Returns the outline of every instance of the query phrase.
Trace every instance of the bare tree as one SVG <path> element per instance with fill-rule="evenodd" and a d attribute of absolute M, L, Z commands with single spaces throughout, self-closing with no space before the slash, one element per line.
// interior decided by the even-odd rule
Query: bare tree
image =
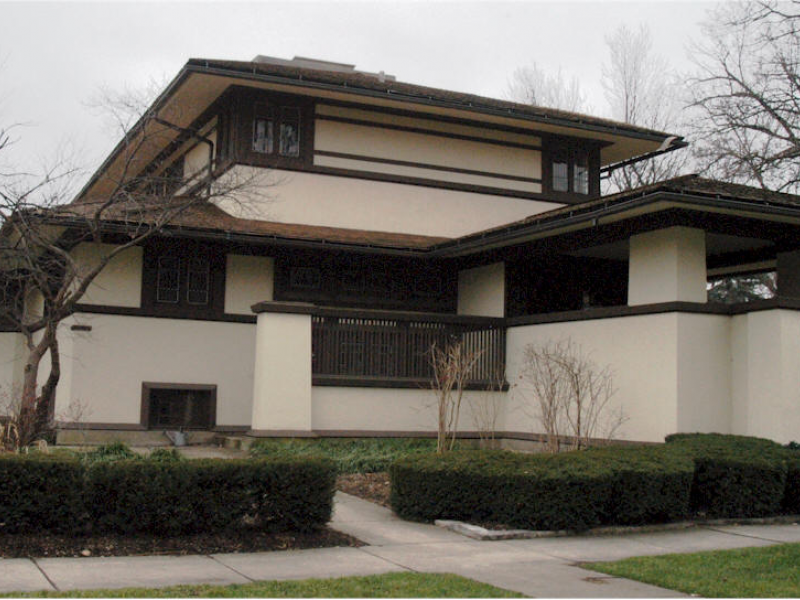
<path fill-rule="evenodd" d="M 504 400 L 500 393 L 506 387 L 506 376 L 504 367 L 498 369 L 486 386 L 483 392 L 470 398 L 468 402 L 473 424 L 479 435 L 481 447 L 495 447 L 498 422 Z"/>
<path fill-rule="evenodd" d="M 800 191 L 800 0 L 783 1 L 762 0 L 750 2 L 721 3 L 705 24 L 703 41 L 694 48 L 694 59 L 698 72 L 692 82 L 693 102 L 699 113 L 695 147 L 697 156 L 708 173 L 719 178 L 756 185 L 768 190 L 794 192 Z"/>
<path fill-rule="evenodd" d="M 683 110 L 685 103 L 682 81 L 664 58 L 654 53 L 651 33 L 644 24 L 634 31 L 622 24 L 611 34 L 605 37 L 610 56 L 602 71 L 602 83 L 612 118 L 628 123 L 660 131 L 675 131 L 684 126 L 685 114 Z M 632 164 L 613 171 L 609 179 L 610 191 L 623 191 L 675 177 L 684 169 L 689 155 L 678 151 Z"/>
<path fill-rule="evenodd" d="M 550 74 L 533 62 L 530 66 L 521 67 L 515 70 L 507 85 L 505 94 L 508 99 L 521 103 L 544 107 L 560 109 L 572 112 L 586 112 L 590 110 L 587 104 L 585 93 L 581 89 L 579 79 L 573 76 L 568 81 L 560 69 L 554 74 Z"/>
<path fill-rule="evenodd" d="M 430 347 L 430 361 L 433 371 L 433 378 L 431 382 L 431 387 L 437 398 L 437 453 L 443 453 L 452 450 L 455 444 L 458 428 L 464 389 L 472 374 L 481 353 L 468 351 L 464 347 L 461 341 L 450 341 L 442 345 L 434 344 Z"/>
<path fill-rule="evenodd" d="M 709 302 L 729 304 L 748 302 L 766 299 L 775 297 L 778 293 L 776 272 L 770 272 L 754 273 L 721 277 L 709 282 L 707 292 Z"/>
<path fill-rule="evenodd" d="M 0 324 L 22 334 L 27 351 L 19 402 L 24 422 L 34 413 L 36 425 L 19 432 L 19 445 L 26 446 L 48 429 L 54 406 L 54 394 L 61 375 L 58 336 L 59 324 L 72 313 L 96 277 L 116 257 L 154 236 L 183 215 L 219 198 L 231 198 L 258 187 L 257 176 L 248 175 L 244 178 L 227 178 L 224 184 L 210 185 L 214 163 L 191 185 L 186 185 L 182 171 L 165 165 L 152 168 L 146 152 L 165 137 L 182 136 L 202 142 L 202 136 L 196 131 L 180 127 L 149 109 L 142 111 L 134 126 L 119 107 L 125 99 L 120 97 L 119 103 L 110 105 L 122 132 L 115 168 L 105 170 L 109 185 L 103 195 L 70 202 L 76 169 L 63 158 L 39 175 L 6 166 L 0 174 Z M 90 264 L 80 261 L 72 251 L 83 242 L 106 244 L 107 251 Z M 0 165 L 10 165 L 9 152 L 13 148 L 8 131 L 0 129 Z M 49 354 L 50 368 L 42 387 L 38 385 L 42 361 Z"/>
<path fill-rule="evenodd" d="M 612 373 L 609 366 L 599 367 L 586 355 L 581 347 L 568 339 L 557 342 L 551 341 L 539 346 L 529 344 L 524 349 L 520 377 L 523 394 L 528 396 L 523 409 L 539 423 L 545 433 L 545 447 L 548 452 L 558 452 L 565 441 L 573 449 L 586 449 L 594 439 L 612 439 L 626 419 L 621 407 L 614 408 L 610 403 L 615 393 Z"/>

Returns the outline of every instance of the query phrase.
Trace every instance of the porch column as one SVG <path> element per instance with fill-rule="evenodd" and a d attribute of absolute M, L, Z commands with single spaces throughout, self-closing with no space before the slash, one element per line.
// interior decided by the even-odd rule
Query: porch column
<path fill-rule="evenodd" d="M 706 262 L 705 231 L 698 229 L 678 226 L 631 236 L 630 243 L 628 306 L 677 301 L 706 303 L 707 299 L 706 284 L 707 275 Z"/>
<path fill-rule="evenodd" d="M 777 295 L 781 297 L 789 297 L 800 298 L 800 251 L 777 253 Z"/>
<path fill-rule="evenodd" d="M 264 302 L 253 307 L 257 320 L 251 435 L 292 436 L 307 434 L 311 432 L 312 370 L 311 321 L 310 305 Z"/>
<path fill-rule="evenodd" d="M 503 261 L 485 266 L 462 270 L 458 274 L 458 288 L 457 309 L 458 315 L 465 315 L 499 317 L 505 317 L 505 265 Z"/>

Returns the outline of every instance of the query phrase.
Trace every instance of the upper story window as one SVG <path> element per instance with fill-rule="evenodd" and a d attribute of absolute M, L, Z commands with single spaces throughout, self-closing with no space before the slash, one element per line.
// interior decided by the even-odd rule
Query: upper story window
<path fill-rule="evenodd" d="M 300 157 L 302 148 L 302 113 L 300 107 L 279 103 L 255 102 L 252 123 L 252 152 L 261 155 L 284 157 L 290 159 Z"/>
<path fill-rule="evenodd" d="M 599 165 L 595 165 L 597 154 L 596 150 L 583 147 L 564 144 L 556 144 L 550 149 L 549 180 L 550 191 L 585 196 L 596 195 L 595 186 L 599 188 Z M 593 169 L 598 171 L 594 174 Z"/>

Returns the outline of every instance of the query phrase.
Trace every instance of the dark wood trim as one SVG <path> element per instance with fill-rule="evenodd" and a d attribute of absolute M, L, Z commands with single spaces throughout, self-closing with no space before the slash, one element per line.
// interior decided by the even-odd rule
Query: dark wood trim
<path fill-rule="evenodd" d="M 339 317 L 384 320 L 447 323 L 486 326 L 502 327 L 505 323 L 505 319 L 498 317 L 487 317 L 437 313 L 342 308 L 318 306 L 313 304 L 296 302 L 283 302 L 268 301 L 258 303 L 252 306 L 253 313 L 277 313 L 300 314 L 328 317 Z"/>
<path fill-rule="evenodd" d="M 387 129 L 419 134 L 483 143 L 536 151 L 542 151 L 542 144 L 526 144 L 518 142 L 500 140 L 496 138 L 486 138 L 436 130 L 360 119 L 315 113 L 315 119 L 344 123 L 361 126 Z M 523 130 L 510 132 L 528 136 L 542 138 L 544 134 Z M 478 126 L 464 123 L 450 123 L 450 124 L 474 127 Z M 415 115 L 407 115 L 411 118 L 420 118 Z M 318 104 L 329 104 L 326 100 Z M 487 129 L 485 122 L 481 128 Z M 441 119 L 430 119 L 441 122 Z M 364 110 L 362 107 L 356 110 Z M 371 111 L 376 112 L 373 107 Z"/>
<path fill-rule="evenodd" d="M 323 156 L 383 164 L 387 164 L 462 174 L 514 181 L 542 184 L 542 179 L 497 173 L 493 172 L 466 169 L 433 164 L 382 158 L 364 155 L 353 154 L 338 152 L 315 150 L 315 156 Z"/>
<path fill-rule="evenodd" d="M 149 414 L 150 394 L 152 390 L 165 389 L 175 389 L 205 391 L 210 392 L 210 422 L 207 427 L 195 428 L 185 428 L 192 430 L 214 430 L 216 426 L 217 400 L 217 384 L 192 384 L 172 383 L 150 382 L 142 382 L 140 414 L 140 426 L 146 430 L 152 430 L 149 426 Z M 162 428 L 152 429 L 157 430 Z"/>
<path fill-rule="evenodd" d="M 72 325 L 70 328 L 71 331 L 75 331 L 88 332 L 92 331 L 92 326 L 90 325 L 79 325 L 75 324 L 77 325 Z"/>
<path fill-rule="evenodd" d="M 59 422 L 55 424 L 55 429 L 68 430 L 106 430 L 129 431 L 147 431 L 147 428 L 142 426 L 141 424 L 121 423 L 89 422 Z"/>
<path fill-rule="evenodd" d="M 77 304 L 75 307 L 75 313 L 99 314 L 112 315 L 167 319 L 238 323 L 249 324 L 256 324 L 256 317 L 252 315 L 241 315 L 224 313 L 220 314 L 205 315 L 201 314 L 165 314 L 161 312 L 142 308 L 83 304 Z"/>
<path fill-rule="evenodd" d="M 218 425 L 213 428 L 213 432 L 237 434 L 238 433 L 245 433 L 251 430 L 250 425 Z"/>
<path fill-rule="evenodd" d="M 427 187 L 437 188 L 496 196 L 540 201 L 558 205 L 567 204 L 578 204 L 578 200 L 571 197 L 562 199 L 555 199 L 543 193 L 531 192 L 488 186 L 443 181 L 418 177 L 403 176 L 380 173 L 314 165 L 307 172 L 318 174 L 354 178 Z M 585 202 L 590 198 L 583 196 L 579 202 Z"/>
<path fill-rule="evenodd" d="M 717 304 L 686 302 L 667 302 L 644 305 L 630 306 L 599 307 L 580 310 L 530 315 L 506 318 L 507 327 L 512 327 L 553 323 L 597 320 L 602 319 L 670 313 L 712 314 L 723 315 L 731 314 L 729 306 Z"/>
<path fill-rule="evenodd" d="M 315 432 L 307 430 L 263 430 L 249 429 L 246 434 L 248 437 L 267 438 L 314 438 L 319 437 Z"/>
<path fill-rule="evenodd" d="M 401 378 L 371 377 L 357 377 L 330 375 L 312 375 L 312 385 L 320 387 L 359 387 L 393 389 L 410 389 L 431 390 L 432 380 L 423 379 Z M 506 381 L 498 390 L 496 382 L 468 382 L 463 389 L 469 391 L 507 391 L 510 386 Z"/>

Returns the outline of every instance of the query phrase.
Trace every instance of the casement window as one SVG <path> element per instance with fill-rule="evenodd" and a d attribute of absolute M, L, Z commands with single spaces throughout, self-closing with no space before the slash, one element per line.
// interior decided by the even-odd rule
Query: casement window
<path fill-rule="evenodd" d="M 156 303 L 177 305 L 184 304 L 198 306 L 208 306 L 210 299 L 210 266 L 208 257 L 203 255 L 187 256 L 182 256 L 171 253 L 159 255 L 158 260 L 156 283 Z"/>
<path fill-rule="evenodd" d="M 252 151 L 259 154 L 270 155 L 292 158 L 299 157 L 301 152 L 301 112 L 299 107 L 274 105 L 258 101 L 255 106 L 253 124 L 253 134 Z"/>
<path fill-rule="evenodd" d="M 597 175 L 593 173 L 600 165 L 593 166 L 597 158 L 597 152 L 587 148 L 565 144 L 554 144 L 551 148 L 549 154 L 549 187 L 551 192 L 571 194 L 582 196 L 596 195 L 595 188 L 600 186 L 596 183 Z"/>
<path fill-rule="evenodd" d="M 224 313 L 225 256 L 216 247 L 195 243 L 159 241 L 146 247 L 143 272 L 142 289 L 142 308 L 149 311 L 166 315 L 207 317 Z"/>
<path fill-rule="evenodd" d="M 176 384 L 143 383 L 142 390 L 141 424 L 148 429 L 212 429 L 216 423 L 216 398 L 217 392 L 216 385 L 198 385 Z"/>

